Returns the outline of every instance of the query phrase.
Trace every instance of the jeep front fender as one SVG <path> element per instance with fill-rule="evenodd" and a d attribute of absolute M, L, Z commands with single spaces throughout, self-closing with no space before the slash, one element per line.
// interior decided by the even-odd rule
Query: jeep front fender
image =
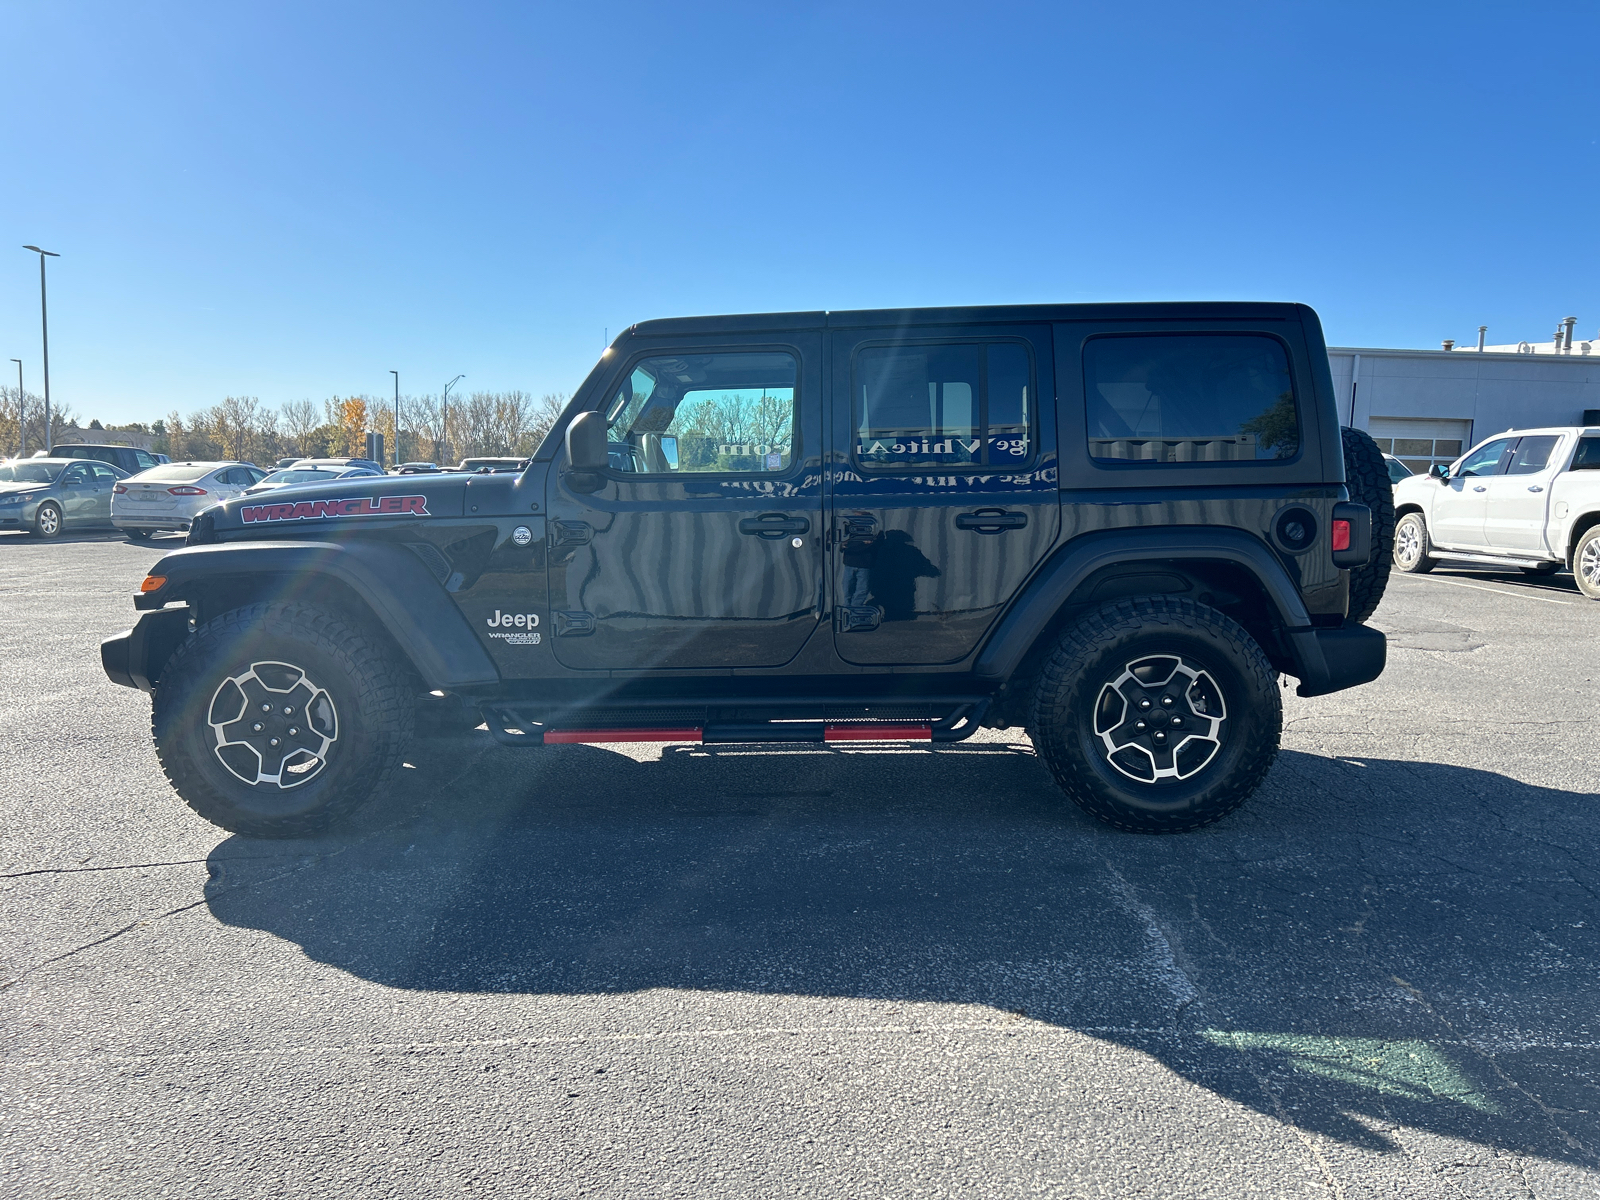
<path fill-rule="evenodd" d="M 163 557 L 148 570 L 150 575 L 166 578 L 160 587 L 135 598 L 137 608 L 153 609 L 203 593 L 208 584 L 227 584 L 231 594 L 245 593 L 254 602 L 296 599 L 321 577 L 335 580 L 385 629 L 431 689 L 452 690 L 497 685 L 500 676 L 461 612 L 419 557 L 405 546 L 369 538 L 340 542 L 280 541 L 244 541 L 186 547 Z M 133 678 L 153 679 L 158 666 L 129 662 L 123 672 Z"/>

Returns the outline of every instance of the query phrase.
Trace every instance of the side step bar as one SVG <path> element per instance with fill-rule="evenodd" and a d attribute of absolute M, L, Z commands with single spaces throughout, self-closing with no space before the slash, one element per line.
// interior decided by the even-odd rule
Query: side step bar
<path fill-rule="evenodd" d="M 1545 556 L 1522 558 L 1511 556 L 1487 554 L 1463 551 L 1456 551 L 1433 547 L 1429 555 L 1442 561 L 1457 561 L 1488 565 L 1519 567 L 1533 567 L 1559 560 Z"/>
<path fill-rule="evenodd" d="M 511 710 L 483 706 L 489 731 L 501 744 L 522 747 L 557 744 L 595 744 L 637 742 L 708 744 L 775 743 L 949 742 L 965 740 L 978 730 L 988 700 L 962 705 L 941 720 L 908 722 L 874 721 L 777 721 L 709 722 L 699 725 L 597 728 L 555 728 L 526 720 Z"/>

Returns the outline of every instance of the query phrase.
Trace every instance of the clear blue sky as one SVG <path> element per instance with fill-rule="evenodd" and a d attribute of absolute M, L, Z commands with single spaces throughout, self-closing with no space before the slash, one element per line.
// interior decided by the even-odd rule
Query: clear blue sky
<path fill-rule="evenodd" d="M 1545 338 L 1563 315 L 1577 314 L 1580 338 L 1600 328 L 1599 7 L 1447 4 L 587 4 L 81 4 L 55 0 L 0 9 L 0 360 L 23 356 L 33 392 L 40 376 L 36 243 L 63 254 L 51 264 L 52 392 L 85 419 L 146 420 L 246 393 L 268 402 L 387 390 L 395 367 L 407 392 L 435 391 L 459 371 L 469 389 L 571 390 L 594 363 L 605 329 L 669 314 L 968 303 L 1208 298 L 1297 299 L 1316 306 L 1335 344 L 1432 346 L 1488 323 L 1492 341 Z"/>

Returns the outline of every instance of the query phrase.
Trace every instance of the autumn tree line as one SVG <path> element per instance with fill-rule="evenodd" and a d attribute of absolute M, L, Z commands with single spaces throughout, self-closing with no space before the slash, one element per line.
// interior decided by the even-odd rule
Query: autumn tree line
<path fill-rule="evenodd" d="M 253 397 L 228 397 L 210 407 L 184 416 L 175 411 L 151 423 L 103 426 L 97 419 L 82 427 L 69 406 L 52 405 L 52 441 L 94 441 L 96 432 L 141 434 L 150 439 L 150 448 L 177 461 L 233 459 L 267 466 L 284 457 L 340 457 L 364 455 L 368 430 L 383 434 L 387 459 L 393 462 L 395 413 L 392 399 L 360 395 L 314 400 L 288 401 L 275 409 Z M 470 393 L 450 398 L 447 418 L 439 396 L 402 396 L 400 402 L 401 461 L 431 461 L 447 465 L 465 457 L 531 455 L 562 411 L 567 396 L 557 393 L 537 397 L 523 391 Z M 24 431 L 29 455 L 44 446 L 43 400 L 29 391 L 24 398 L 27 429 L 21 430 L 17 389 L 0 387 L 0 455 L 17 453 Z"/>

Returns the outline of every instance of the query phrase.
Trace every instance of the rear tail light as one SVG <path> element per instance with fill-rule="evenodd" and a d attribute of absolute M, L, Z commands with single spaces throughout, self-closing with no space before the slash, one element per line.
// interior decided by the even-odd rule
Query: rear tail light
<path fill-rule="evenodd" d="M 190 486 L 180 486 L 167 489 L 170 494 L 177 496 L 200 496 L 208 494 L 204 489 Z"/>
<path fill-rule="evenodd" d="M 1351 544 L 1351 522 L 1346 519 L 1333 519 L 1332 524 L 1332 550 L 1337 551 L 1349 550 Z"/>
<path fill-rule="evenodd" d="M 116 494 L 126 494 L 128 490 L 125 485 L 119 483 L 113 486 L 113 492 Z"/>

